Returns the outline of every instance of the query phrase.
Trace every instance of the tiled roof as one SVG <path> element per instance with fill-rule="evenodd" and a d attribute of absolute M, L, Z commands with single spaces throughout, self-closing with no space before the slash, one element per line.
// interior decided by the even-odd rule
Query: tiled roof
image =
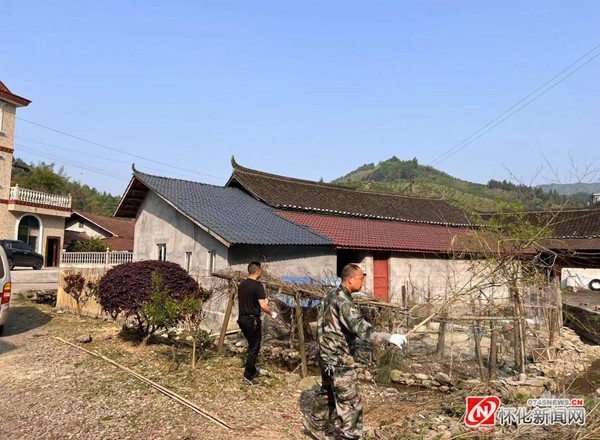
<path fill-rule="evenodd" d="M 86 233 L 68 230 L 65 230 L 64 233 L 63 247 L 67 248 L 66 247 L 73 242 L 86 240 L 90 238 Z"/>
<path fill-rule="evenodd" d="M 21 107 L 29 105 L 31 101 L 27 99 L 14 94 L 0 81 L 0 100 L 8 101 L 14 104 L 18 107 Z"/>
<path fill-rule="evenodd" d="M 133 238 L 121 237 L 108 237 L 103 239 L 107 246 L 113 251 L 128 251 L 132 252 L 133 250 L 134 242 Z"/>
<path fill-rule="evenodd" d="M 72 216 L 79 216 L 100 227 L 114 236 L 132 238 L 134 237 L 135 221 L 130 218 L 118 218 L 98 215 L 85 212 L 73 212 Z"/>
<path fill-rule="evenodd" d="M 331 245 L 329 240 L 303 227 L 276 215 L 275 210 L 261 203 L 239 189 L 214 186 L 195 182 L 148 175 L 134 170 L 134 176 L 122 201 L 115 215 L 135 215 L 133 205 L 137 206 L 146 194 L 142 194 L 144 187 L 151 190 L 195 223 L 213 232 L 230 244 L 295 245 Z"/>
<path fill-rule="evenodd" d="M 405 196 L 397 194 L 350 189 L 335 185 L 291 178 L 262 172 L 242 167 L 232 158 L 233 173 L 226 186 L 242 188 L 256 198 L 273 207 L 281 209 L 379 219 L 434 224 L 468 225 L 469 222 L 464 212 L 441 199 L 429 199 Z"/>
<path fill-rule="evenodd" d="M 510 218 L 516 215 L 525 215 L 526 219 L 533 224 L 541 227 L 546 226 L 551 227 L 551 238 L 562 239 L 573 238 L 577 239 L 588 238 L 600 238 L 600 207 L 594 207 L 592 208 L 555 210 L 541 211 L 530 211 L 513 214 L 507 214 Z M 492 213 L 484 213 L 481 218 L 488 220 L 494 214 Z"/>
<path fill-rule="evenodd" d="M 600 238 L 600 207 L 593 208 L 564 210 L 556 212 L 545 212 L 535 213 L 540 221 L 543 221 L 550 225 L 554 232 L 553 237 L 556 238 Z"/>
<path fill-rule="evenodd" d="M 368 219 L 298 212 L 279 210 L 276 212 L 282 217 L 308 227 L 328 238 L 338 247 L 347 248 L 398 251 L 436 253 L 444 253 L 449 251 L 454 236 L 465 234 L 467 228 L 436 225 L 417 224 L 393 221 Z"/>

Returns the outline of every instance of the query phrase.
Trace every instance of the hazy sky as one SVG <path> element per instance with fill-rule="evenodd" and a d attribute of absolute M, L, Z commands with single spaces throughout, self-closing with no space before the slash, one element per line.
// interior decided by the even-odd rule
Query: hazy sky
<path fill-rule="evenodd" d="M 395 155 L 402 160 L 415 158 L 464 180 L 485 183 L 491 179 L 540 183 L 577 181 L 585 169 L 596 170 L 600 164 L 600 80 L 600 2 L 594 1 L 411 1 L 217 1 L 12 1 L 4 0 L 1 7 L 0 78 L 12 92 L 32 100 L 29 107 L 18 109 L 16 155 L 28 162 L 53 162 L 74 179 L 114 194 L 122 194 L 130 178 L 132 162 L 143 172 L 221 185 L 231 174 L 231 155 L 243 166 L 292 177 L 330 181 L 366 163 L 383 161 Z M 460 143 L 557 75 L 558 76 L 477 135 L 528 103 L 526 107 L 468 145 Z M 27 121 L 102 145 L 96 145 L 59 134 Z M 592 173 L 581 180 L 597 181 L 600 176 Z"/>

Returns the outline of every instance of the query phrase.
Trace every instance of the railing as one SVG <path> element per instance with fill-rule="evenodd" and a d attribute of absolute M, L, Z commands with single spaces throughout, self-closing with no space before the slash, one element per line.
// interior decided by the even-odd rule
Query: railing
<path fill-rule="evenodd" d="M 63 252 L 62 257 L 61 266 L 79 266 L 83 265 L 88 266 L 97 266 L 106 265 L 111 266 L 131 262 L 133 261 L 133 253 L 125 251 L 116 251 L 112 252 Z"/>
<path fill-rule="evenodd" d="M 16 186 L 10 188 L 9 200 L 19 201 L 66 208 L 71 208 L 72 202 L 71 196 L 63 196 L 54 194 L 50 194 L 35 190 L 25 189 Z"/>

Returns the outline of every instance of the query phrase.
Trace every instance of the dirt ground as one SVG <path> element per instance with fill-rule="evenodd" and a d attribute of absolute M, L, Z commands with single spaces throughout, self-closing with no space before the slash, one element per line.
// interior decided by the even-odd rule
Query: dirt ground
<path fill-rule="evenodd" d="M 173 362 L 173 350 L 170 345 L 158 343 L 147 346 L 135 346 L 120 335 L 120 326 L 100 319 L 82 318 L 55 310 L 51 306 L 35 304 L 16 294 L 11 303 L 11 314 L 0 343 L 0 390 L 2 439 L 218 439 L 306 439 L 301 430 L 302 413 L 310 402 L 309 394 L 298 391 L 299 374 L 273 365 L 265 365 L 270 374 L 261 378 L 259 386 L 248 387 L 241 383 L 242 371 L 241 355 L 227 353 L 222 356 L 210 355 L 194 369 L 190 368 L 187 349 L 177 349 L 177 362 Z M 382 439 L 423 438 L 470 438 L 465 429 L 456 435 L 456 426 L 461 425 L 460 416 L 452 413 L 464 405 L 464 396 L 413 389 L 400 390 L 371 383 L 362 383 L 361 391 L 365 405 L 365 438 Z M 225 429 L 169 398 L 106 361 L 59 341 L 58 337 L 99 353 L 175 392 L 226 423 L 231 429 Z M 76 339 L 85 334 L 92 335 L 92 343 L 79 344 Z M 494 438 L 520 438 L 511 435 Z"/>

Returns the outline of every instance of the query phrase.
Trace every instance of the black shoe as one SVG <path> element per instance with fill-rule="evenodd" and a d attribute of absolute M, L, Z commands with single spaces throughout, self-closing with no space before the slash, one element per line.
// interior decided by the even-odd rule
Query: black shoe
<path fill-rule="evenodd" d="M 259 382 L 254 378 L 249 379 L 249 378 L 244 377 L 242 381 L 243 384 L 246 385 L 250 386 L 259 385 Z"/>

